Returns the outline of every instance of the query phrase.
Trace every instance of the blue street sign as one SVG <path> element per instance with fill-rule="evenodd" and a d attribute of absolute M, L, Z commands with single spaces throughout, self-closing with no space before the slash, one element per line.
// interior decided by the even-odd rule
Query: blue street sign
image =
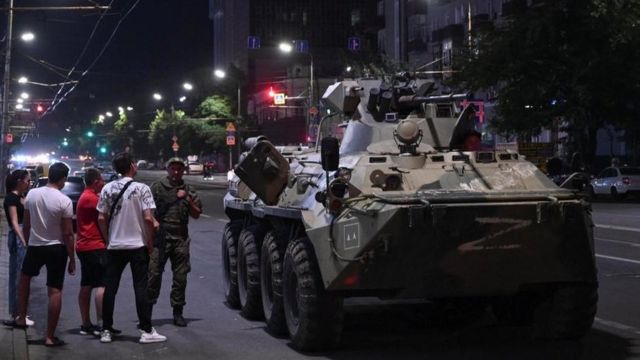
<path fill-rule="evenodd" d="M 294 40 L 294 43 L 295 49 L 297 52 L 306 53 L 309 51 L 309 45 L 308 40 Z"/>
<path fill-rule="evenodd" d="M 348 49 L 352 51 L 359 51 L 361 47 L 361 39 L 358 37 L 349 37 L 348 40 Z"/>
<path fill-rule="evenodd" d="M 261 44 L 260 41 L 260 37 L 256 36 L 249 36 L 248 39 L 248 45 L 247 43 L 248 49 L 259 49 Z"/>

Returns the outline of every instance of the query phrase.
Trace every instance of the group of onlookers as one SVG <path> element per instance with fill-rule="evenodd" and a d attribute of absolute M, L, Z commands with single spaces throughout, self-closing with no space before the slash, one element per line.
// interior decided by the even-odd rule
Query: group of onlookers
<path fill-rule="evenodd" d="M 153 328 L 151 322 L 153 306 L 158 298 L 163 270 L 167 260 L 172 262 L 173 284 L 170 296 L 175 326 L 187 326 L 183 313 L 187 275 L 190 270 L 188 223 L 189 217 L 198 218 L 202 211 L 202 205 L 195 191 L 183 182 L 182 178 L 186 165 L 180 158 L 171 158 L 167 164 L 167 177 L 155 182 L 151 187 L 133 180 L 137 172 L 136 164 L 128 153 L 120 153 L 113 158 L 113 167 L 122 177 L 106 185 L 98 169 L 87 169 L 84 176 L 85 189 L 78 201 L 76 212 L 77 238 L 74 237 L 72 224 L 73 208 L 71 200 L 61 192 L 70 170 L 63 162 L 50 165 L 47 185 L 29 190 L 31 181 L 30 174 L 25 170 L 15 170 L 7 177 L 4 207 L 9 225 L 8 244 L 10 252 L 9 305 L 10 319 L 3 324 L 21 329 L 34 324 L 27 315 L 31 278 L 39 275 L 41 268 L 46 266 L 49 303 L 44 346 L 58 346 L 66 344 L 55 333 L 62 306 L 62 291 L 66 270 L 70 275 L 75 275 L 77 253 L 81 266 L 81 277 L 78 301 L 82 322 L 79 334 L 99 336 L 102 343 L 110 343 L 121 331 L 113 328 L 115 300 L 124 268 L 129 264 L 131 269 L 141 343 L 164 342 L 167 338 Z M 91 296 L 95 289 L 96 324 L 92 323 L 90 318 Z"/>

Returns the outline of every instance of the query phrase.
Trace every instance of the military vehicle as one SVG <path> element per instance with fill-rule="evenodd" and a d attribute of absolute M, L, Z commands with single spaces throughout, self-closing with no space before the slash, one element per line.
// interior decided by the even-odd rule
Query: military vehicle
<path fill-rule="evenodd" d="M 229 219 L 222 238 L 223 269 L 226 301 L 249 319 L 265 319 L 269 332 L 288 333 L 295 348 L 306 351 L 327 349 L 339 344 L 343 317 L 343 298 L 372 295 L 384 299 L 464 299 L 490 305 L 498 320 L 531 325 L 533 335 L 552 338 L 578 338 L 591 328 L 597 305 L 597 284 L 590 207 L 577 192 L 556 186 L 549 178 L 516 152 L 478 149 L 472 106 L 460 107 L 464 94 L 438 94 L 432 82 L 403 74 L 389 82 L 377 79 L 344 80 L 329 87 L 323 97 L 324 105 L 349 120 L 341 142 L 332 136 L 323 138 L 319 147 L 308 149 L 277 147 L 261 137 L 248 140 L 249 150 L 236 168 L 223 204 Z"/>

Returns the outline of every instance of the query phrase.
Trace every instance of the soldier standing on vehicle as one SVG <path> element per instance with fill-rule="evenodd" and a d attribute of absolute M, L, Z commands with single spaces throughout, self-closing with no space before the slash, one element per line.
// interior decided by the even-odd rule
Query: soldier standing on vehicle
<path fill-rule="evenodd" d="M 190 256 L 189 252 L 190 240 L 188 233 L 188 225 L 189 217 L 197 219 L 202 212 L 202 204 L 196 193 L 195 189 L 184 183 L 182 179 L 186 165 L 182 159 L 175 157 L 166 162 L 167 177 L 153 183 L 151 187 L 152 193 L 157 206 L 155 216 L 160 225 L 153 251 L 150 258 L 149 275 L 149 297 L 153 305 L 156 303 L 159 296 L 162 279 L 162 275 L 167 259 L 171 261 L 173 276 L 170 300 L 173 311 L 174 325 L 182 327 L 186 326 L 186 322 L 183 316 L 183 308 L 186 303 L 185 298 L 185 293 L 187 282 L 187 275 L 190 270 Z"/>

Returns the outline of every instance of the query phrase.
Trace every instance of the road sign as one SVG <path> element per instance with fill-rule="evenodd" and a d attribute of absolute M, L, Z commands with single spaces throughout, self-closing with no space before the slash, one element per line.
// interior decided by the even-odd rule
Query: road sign
<path fill-rule="evenodd" d="M 284 105 L 286 101 L 286 97 L 284 93 L 275 93 L 273 98 L 274 100 L 274 105 Z"/>
<path fill-rule="evenodd" d="M 348 40 L 348 49 L 352 51 L 359 51 L 361 47 L 361 39 L 358 37 L 349 37 Z"/>
<path fill-rule="evenodd" d="M 248 49 L 259 49 L 261 45 L 260 37 L 256 36 L 249 36 L 248 39 L 248 44 L 247 42 Z"/>
<path fill-rule="evenodd" d="M 309 51 L 309 45 L 308 40 L 294 40 L 294 43 L 295 49 L 297 52 L 306 53 Z"/>
<path fill-rule="evenodd" d="M 234 123 L 230 122 L 227 122 L 226 127 L 226 131 L 229 132 L 234 132 L 236 131 L 236 127 L 235 127 Z"/>
<path fill-rule="evenodd" d="M 173 151 L 176 152 L 180 149 L 178 148 L 180 148 L 178 143 L 176 142 L 174 142 L 172 146 Z"/>
<path fill-rule="evenodd" d="M 171 140 L 175 142 L 179 139 L 178 138 L 176 135 L 173 135 L 171 139 L 173 139 Z"/>
<path fill-rule="evenodd" d="M 310 115 L 314 116 L 318 114 L 318 111 L 317 107 L 313 106 L 309 108 L 309 111 L 308 109 Z"/>
<path fill-rule="evenodd" d="M 235 144 L 235 136 L 231 135 L 228 135 L 226 138 L 226 144 L 229 146 L 234 146 Z"/>

